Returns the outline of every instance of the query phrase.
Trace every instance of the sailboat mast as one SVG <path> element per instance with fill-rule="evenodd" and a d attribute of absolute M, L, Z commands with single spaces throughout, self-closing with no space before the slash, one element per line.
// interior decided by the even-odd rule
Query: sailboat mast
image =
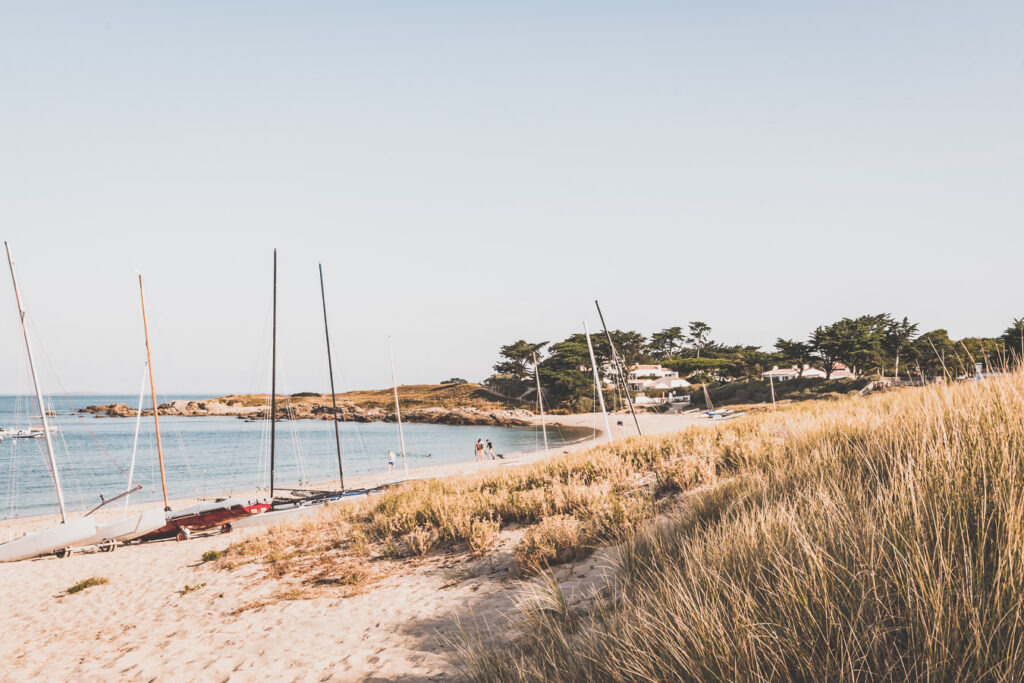
<path fill-rule="evenodd" d="M 539 368 L 536 353 L 533 353 L 533 358 L 535 371 L 536 387 L 538 399 L 538 405 L 541 417 L 541 421 L 543 436 L 545 450 L 545 454 L 548 455 L 548 439 L 546 429 L 545 414 L 544 410 L 542 393 L 539 372 Z"/>
<path fill-rule="evenodd" d="M 595 299 L 595 305 L 599 314 L 600 320 L 608 341 L 613 359 L 616 369 L 617 379 L 622 385 L 638 434 L 642 433 L 631 396 L 627 385 L 623 367 L 619 360 L 618 355 L 604 319 L 598 301 Z"/>
<path fill-rule="evenodd" d="M 326 303 L 322 268 L 322 264 L 318 264 L 319 270 L 324 319 L 325 337 L 326 342 L 332 403 L 332 418 L 336 440 L 337 454 L 339 470 L 340 486 L 341 491 L 345 490 L 344 484 L 343 461 L 338 423 L 335 387 L 333 376 L 333 366 L 331 356 L 331 348 L 328 328 Z"/>
<path fill-rule="evenodd" d="M 586 322 L 583 323 L 591 361 L 595 384 L 606 429 L 607 440 L 610 444 L 612 440 L 612 434 L 609 420 L 606 409 L 597 365 L 589 331 Z"/>
<path fill-rule="evenodd" d="M 276 420 L 276 319 L 277 297 L 277 252 L 276 247 L 273 252 L 273 297 L 272 330 L 272 375 L 271 398 L 271 422 L 270 445 L 270 497 L 273 501 L 274 494 L 275 452 Z"/>
<path fill-rule="evenodd" d="M 709 394 L 706 387 L 706 384 L 702 384 L 702 388 L 707 406 L 710 411 L 714 411 L 714 406 L 712 402 Z"/>
<path fill-rule="evenodd" d="M 398 393 L 398 388 L 393 357 L 391 337 L 389 335 L 387 342 L 389 357 L 393 383 L 396 417 L 397 424 L 400 442 L 401 455 L 403 460 L 404 476 L 408 478 L 408 468 L 403 428 L 401 418 L 400 407 Z"/>
<path fill-rule="evenodd" d="M 139 278 L 140 293 L 147 357 L 147 362 L 150 384 L 159 464 L 163 497 L 165 510 L 170 510 L 166 484 L 165 470 L 161 435 L 159 425 L 158 408 L 155 390 L 155 385 L 148 332 L 148 328 L 145 309 L 142 275 L 140 273 Z"/>
<path fill-rule="evenodd" d="M 134 478 L 134 473 L 136 461 L 137 448 L 140 430 L 143 406 L 146 372 L 144 372 L 140 387 L 138 405 L 131 458 L 128 476 L 127 488 L 129 492 L 125 497 L 124 516 L 127 516 L 130 496 L 130 492 Z"/>
<path fill-rule="evenodd" d="M 39 384 L 28 331 L 25 319 L 26 315 L 21 302 L 19 289 L 9 244 L 5 241 L 4 243 L 9 264 L 19 316 L 25 342 L 28 360 L 44 435 L 47 456 L 59 506 L 62 523 L 67 523 L 65 504 L 53 448 L 45 406 Z"/>

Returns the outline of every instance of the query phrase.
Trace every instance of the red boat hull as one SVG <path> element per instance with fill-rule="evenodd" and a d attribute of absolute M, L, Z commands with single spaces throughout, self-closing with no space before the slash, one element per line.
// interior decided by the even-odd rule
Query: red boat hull
<path fill-rule="evenodd" d="M 138 539 L 143 542 L 178 537 L 179 533 L 186 532 L 197 532 L 223 526 L 237 520 L 255 514 L 261 504 L 247 505 L 236 502 L 227 502 L 219 507 L 215 504 L 204 506 L 208 509 L 185 510 L 177 514 L 170 513 L 166 525 Z"/>

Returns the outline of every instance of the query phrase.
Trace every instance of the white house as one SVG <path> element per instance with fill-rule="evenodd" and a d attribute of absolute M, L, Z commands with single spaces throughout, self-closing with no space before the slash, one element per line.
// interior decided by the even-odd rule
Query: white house
<path fill-rule="evenodd" d="M 665 368 L 660 365 L 640 364 L 636 364 L 630 369 L 629 376 L 630 380 L 650 379 L 655 378 L 678 377 L 678 372 Z"/>
<path fill-rule="evenodd" d="M 831 379 L 840 379 L 855 378 L 855 376 L 845 364 L 837 362 L 833 367 L 833 371 L 831 375 Z M 821 376 L 825 376 L 823 372 Z"/>
<path fill-rule="evenodd" d="M 763 379 L 770 379 L 776 382 L 783 382 L 795 379 L 801 376 L 799 368 L 795 367 L 781 368 L 774 366 L 771 370 L 762 373 Z M 826 374 L 822 371 L 805 364 L 803 370 L 803 378 L 824 378 Z"/>
<path fill-rule="evenodd" d="M 782 382 L 797 378 L 799 375 L 799 370 L 794 367 L 784 368 L 780 369 L 777 365 L 770 370 L 762 373 L 762 377 L 765 379 L 770 379 L 776 382 Z"/>
<path fill-rule="evenodd" d="M 640 390 L 670 390 L 688 387 L 692 385 L 686 379 L 675 377 L 663 377 L 665 378 L 643 381 L 640 384 Z"/>
<path fill-rule="evenodd" d="M 771 379 L 776 382 L 782 382 L 794 379 L 801 376 L 798 367 L 780 368 L 774 365 L 771 370 L 761 373 L 764 379 Z M 831 379 L 839 379 L 854 378 L 853 374 L 843 363 L 836 363 L 833 368 Z M 826 379 L 826 374 L 824 371 L 805 364 L 803 370 L 802 378 L 817 378 Z"/>

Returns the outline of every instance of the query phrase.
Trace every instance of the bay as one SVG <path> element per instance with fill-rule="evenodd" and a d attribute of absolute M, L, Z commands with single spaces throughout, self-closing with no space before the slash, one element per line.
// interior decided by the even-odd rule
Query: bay
<path fill-rule="evenodd" d="M 248 422 L 232 417 L 160 417 L 169 499 L 208 497 L 265 489 L 269 486 L 269 421 Z M 120 402 L 136 407 L 138 395 L 80 395 L 54 396 L 48 401 L 55 415 L 50 419 L 61 428 L 53 436 L 62 483 L 69 510 L 87 510 L 125 491 L 135 425 L 135 418 L 102 418 L 74 411 L 87 405 Z M 457 426 L 413 423 L 404 425 L 409 467 L 474 461 L 473 445 L 478 438 L 492 441 L 497 452 L 510 455 L 543 449 L 540 427 Z M 0 520 L 58 512 L 42 438 L 4 438 L 0 445 Z M 338 467 L 333 430 L 330 421 L 314 420 L 278 421 L 275 451 L 277 488 L 337 480 Z M 363 423 L 339 422 L 346 477 L 387 472 L 387 450 L 399 451 L 397 428 L 393 423 Z M 134 481 L 143 485 L 141 491 L 132 494 L 132 503 L 162 500 L 153 418 L 142 417 Z M 0 427 L 23 429 L 40 425 L 33 397 L 0 396 Z M 593 436 L 591 429 L 548 429 L 552 449 Z M 179 398 L 199 400 L 213 396 L 161 396 L 161 403 Z"/>

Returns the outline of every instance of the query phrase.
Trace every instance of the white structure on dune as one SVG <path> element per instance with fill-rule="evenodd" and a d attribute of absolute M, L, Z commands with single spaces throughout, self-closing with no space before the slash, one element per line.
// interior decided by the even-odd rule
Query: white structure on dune
<path fill-rule="evenodd" d="M 644 364 L 636 364 L 631 367 L 629 373 L 629 380 L 653 379 L 671 377 L 678 377 L 678 372 L 671 370 L 660 365 Z"/>
<path fill-rule="evenodd" d="M 802 376 L 798 367 L 780 368 L 774 365 L 771 370 L 761 373 L 764 379 L 771 379 L 776 382 L 783 382 L 801 377 L 806 378 L 817 378 L 826 379 L 826 373 L 818 368 L 814 368 L 809 365 L 804 364 Z M 833 368 L 831 379 L 839 379 L 854 378 L 853 374 L 843 363 L 836 363 Z"/>
<path fill-rule="evenodd" d="M 674 396 L 674 390 L 681 389 L 691 386 L 690 382 L 679 376 L 678 372 L 659 365 L 639 364 L 631 367 L 629 371 L 628 385 L 630 390 L 635 393 L 634 400 L 639 404 L 649 404 L 682 401 L 688 401 L 688 396 Z M 657 398 L 646 395 L 648 391 L 655 392 L 670 391 L 669 395 Z"/>
<path fill-rule="evenodd" d="M 659 365 L 651 365 L 640 364 L 630 367 L 628 385 L 632 391 L 642 392 L 648 390 L 670 390 L 688 387 L 690 383 L 684 378 L 680 378 L 678 372 Z"/>

